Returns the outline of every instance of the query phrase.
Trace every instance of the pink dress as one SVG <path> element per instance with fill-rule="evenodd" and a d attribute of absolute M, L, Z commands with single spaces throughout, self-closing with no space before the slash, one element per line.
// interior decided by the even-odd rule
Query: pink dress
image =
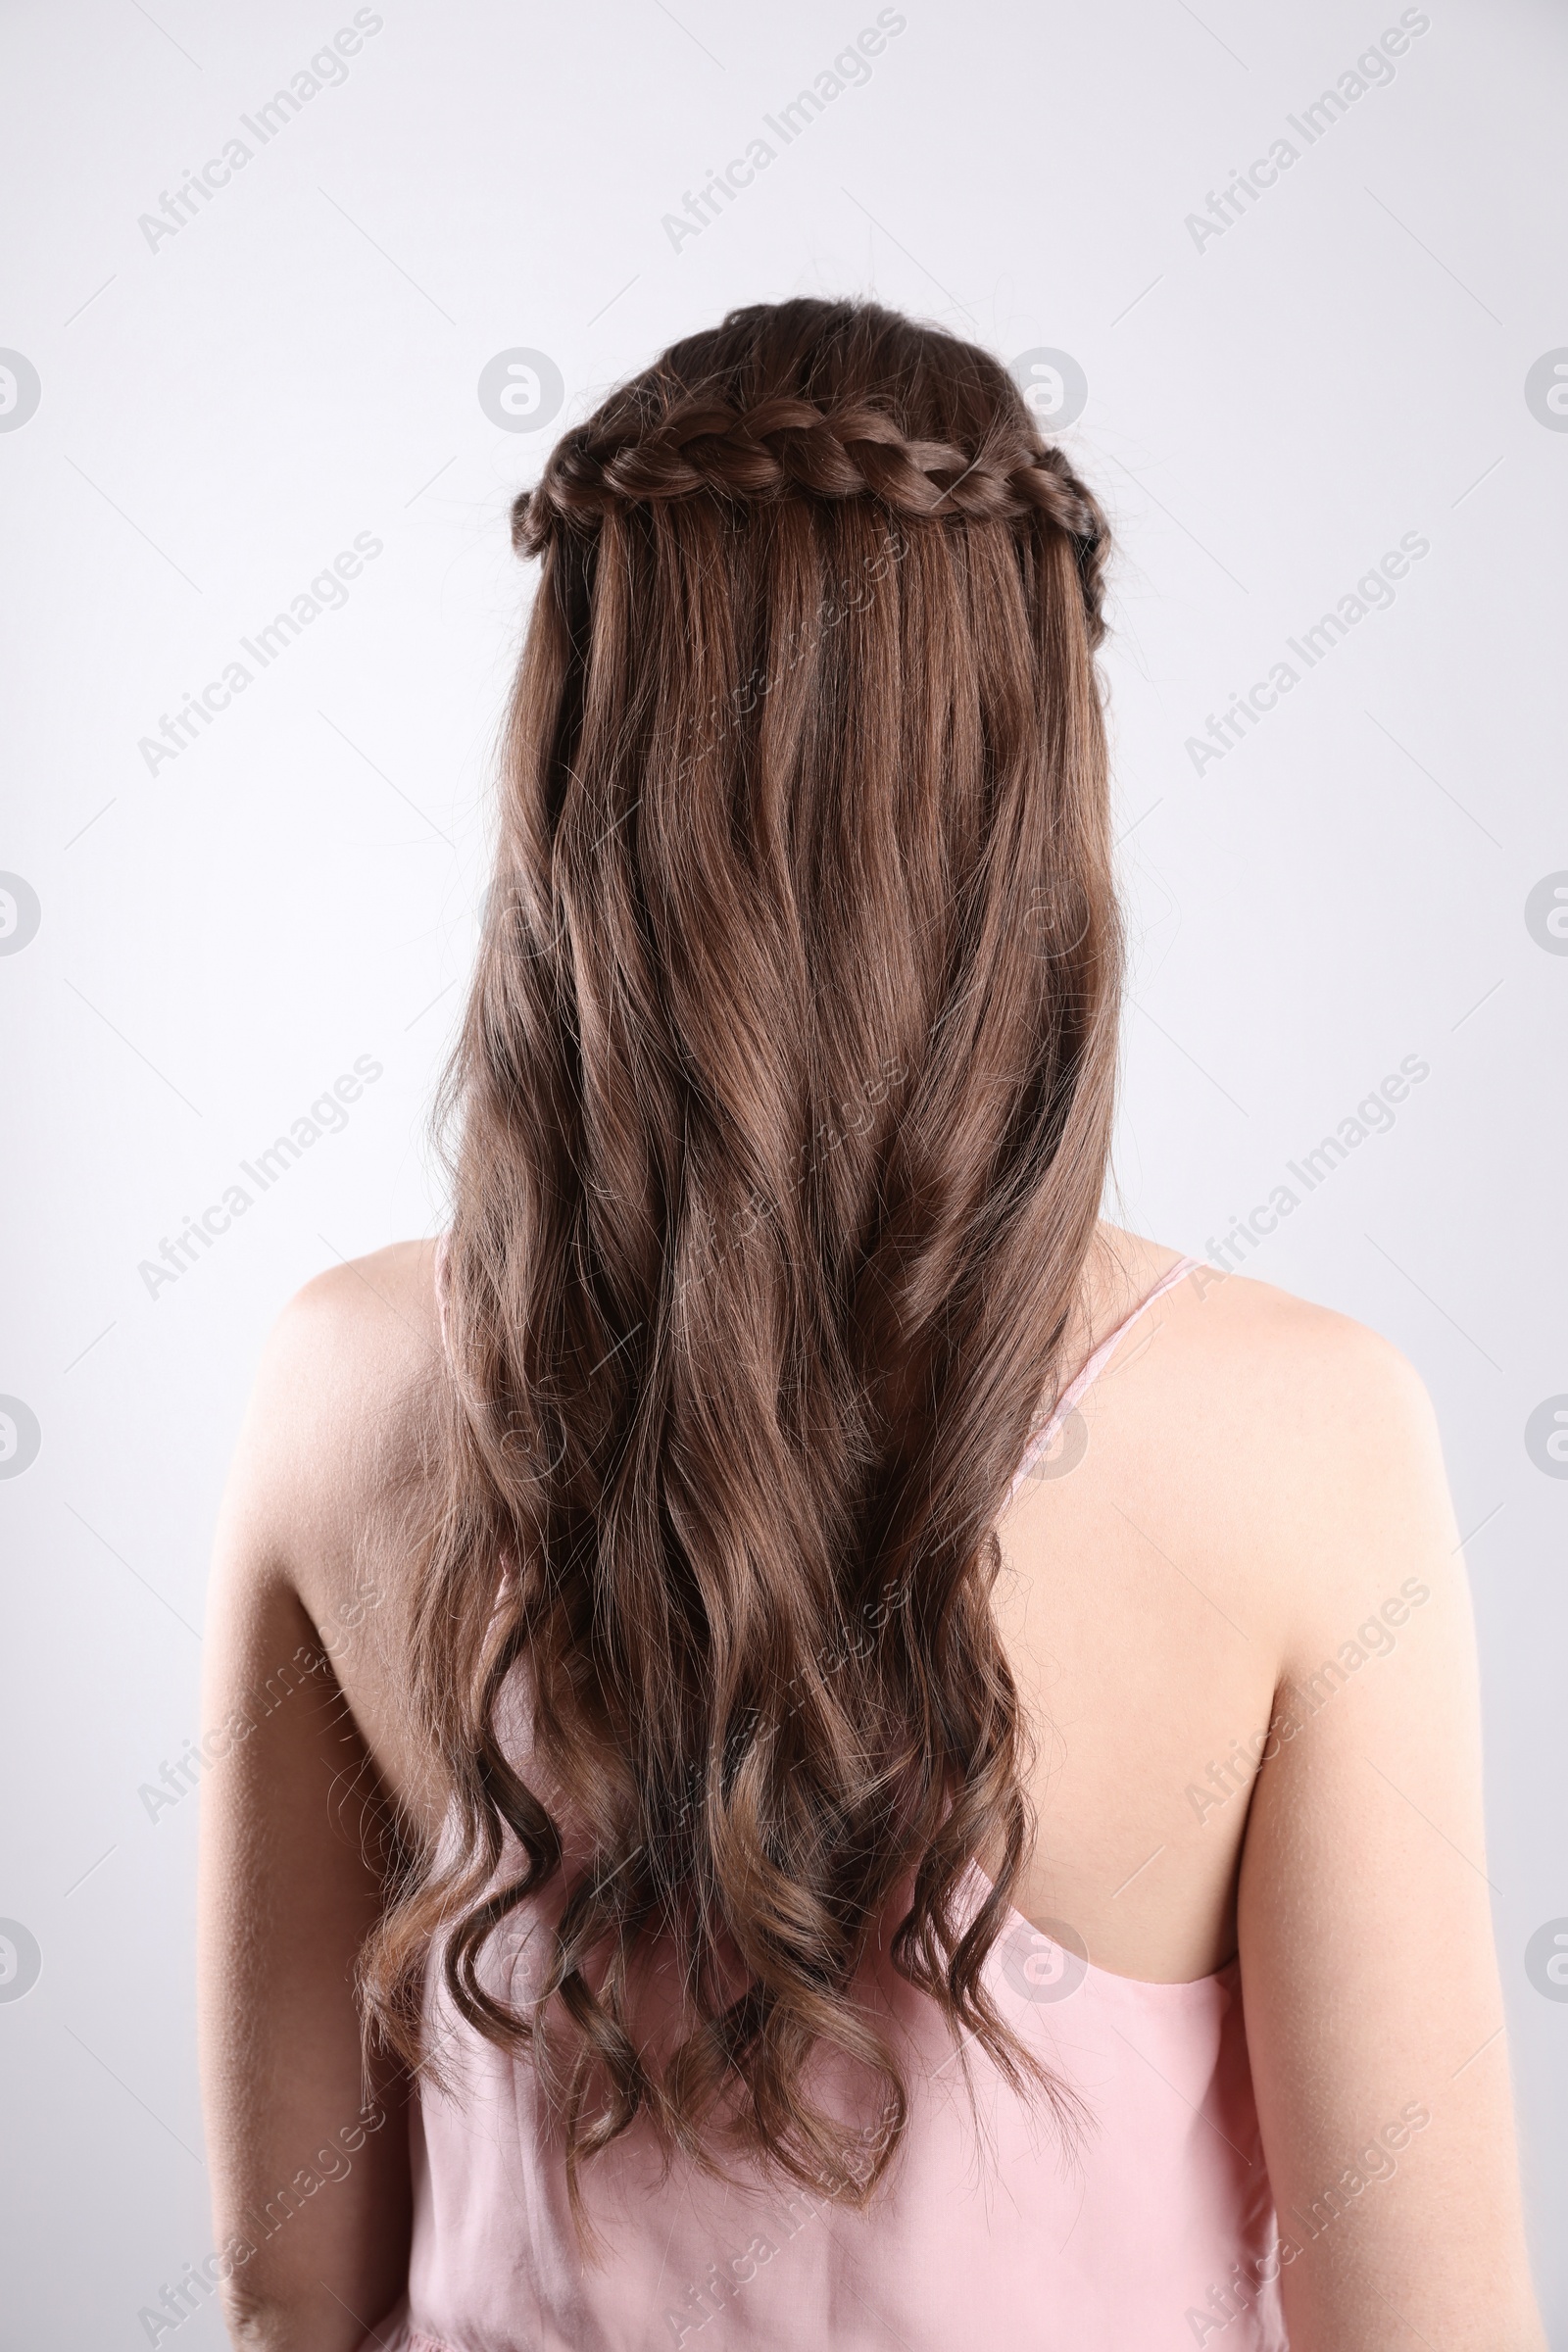
<path fill-rule="evenodd" d="M 583 2168 L 584 2192 L 610 2259 L 585 2265 L 567 2212 L 564 2168 L 528 2059 L 512 2060 L 458 2020 L 439 1988 L 429 1994 L 429 2034 L 453 2079 L 445 2091 L 423 2086 L 411 2123 L 416 2204 L 408 2296 L 365 2341 L 362 2352 L 1167 2352 L 1212 2341 L 1226 2352 L 1284 2352 L 1278 2231 L 1252 2097 L 1238 1962 L 1195 1983 L 1145 1983 L 1103 1971 L 1014 1913 L 986 1963 L 991 1992 L 1018 2033 L 1080 2094 L 1091 2120 L 1075 2152 L 1065 2148 L 1045 2106 L 1014 2094 L 977 2044 L 968 2050 L 982 2133 L 978 2141 L 955 2045 L 935 2006 L 904 1983 L 879 1947 L 868 1963 L 903 2057 L 911 2102 L 906 2135 L 869 2211 L 858 2215 L 723 2160 L 732 2180 L 715 2183 L 679 2159 L 662 2185 L 658 2148 L 640 2126 Z M 484 1976 L 519 2001 L 563 1901 L 561 1878 L 499 1934 Z M 1195 1266 L 1183 1259 L 1088 1362 L 1032 1444 L 1017 1476 L 1025 1477 L 1137 1315 Z M 814 2095 L 838 2102 L 826 2069 L 813 2078 Z M 976 1869 L 969 1889 L 976 1906 L 987 1888 Z"/>

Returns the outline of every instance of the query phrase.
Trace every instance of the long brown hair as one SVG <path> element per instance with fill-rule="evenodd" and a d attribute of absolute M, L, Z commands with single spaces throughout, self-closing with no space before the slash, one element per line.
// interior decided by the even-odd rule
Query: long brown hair
<path fill-rule="evenodd" d="M 854 1985 L 891 1898 L 912 1885 L 891 1938 L 893 1964 L 1017 2083 L 1066 2099 L 996 2008 L 981 1975 L 1027 1855 L 1026 1729 L 991 1613 L 998 1511 L 1057 1371 L 1097 1219 L 1108 1151 L 1120 961 L 1097 649 L 1106 531 L 1101 512 L 993 356 L 874 305 L 803 299 L 745 309 L 675 346 L 561 441 L 513 514 L 515 546 L 544 564 L 508 716 L 495 881 L 447 1101 L 458 1125 L 446 1286 L 450 1360 L 443 1501 L 412 1626 L 413 1688 L 453 1794 L 449 1847 L 424 1858 L 380 1928 L 365 1971 L 370 2017 L 411 2063 L 420 2057 L 420 1976 L 438 1936 L 446 1993 L 477 2032 L 553 2069 L 578 2227 L 580 2165 L 642 2116 L 710 2171 L 722 2138 L 818 2193 L 862 2206 L 893 2157 L 907 2112 L 899 2059 Z M 519 2013 L 478 1972 L 496 1928 L 560 1873 L 568 1814 L 591 1857 L 567 1886 L 543 1996 Z M 818 2044 L 867 2072 L 887 2122 L 868 2166 L 805 2080 Z M 638 2034 L 635 1964 L 667 1936 L 685 2000 L 682 2036 L 662 2065 Z M 501 1715 L 521 1671 L 554 1802 L 521 1775 Z M 996 1886 L 963 1932 L 956 1905 L 968 1865 L 1000 1849 Z"/>

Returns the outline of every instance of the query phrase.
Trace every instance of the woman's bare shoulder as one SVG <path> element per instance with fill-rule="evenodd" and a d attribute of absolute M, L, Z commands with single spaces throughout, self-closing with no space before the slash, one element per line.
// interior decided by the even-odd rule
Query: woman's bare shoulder
<path fill-rule="evenodd" d="M 441 1358 L 441 1334 L 434 1280 L 434 1240 L 397 1242 L 363 1257 L 340 1261 L 313 1278 L 288 1301 L 270 1335 L 263 1360 L 263 1374 L 282 1375 L 287 1385 L 307 1384 L 317 1407 L 342 1405 L 356 1420 L 366 1409 L 382 1405 L 428 1377 Z"/>
<path fill-rule="evenodd" d="M 1289 1449 L 1317 1438 L 1331 1421 L 1355 1423 L 1371 1405 L 1398 1415 L 1423 1412 L 1427 1393 L 1414 1367 L 1396 1346 L 1364 1323 L 1266 1282 L 1199 1261 L 1150 1311 L 1161 1345 L 1148 1352 L 1173 1388 L 1198 1379 L 1206 1418 L 1219 1413 L 1229 1429 L 1246 1424 Z M 1182 1262 L 1183 1252 L 1118 1229 L 1101 1228 L 1102 1289 L 1134 1303 Z M 1135 1349 L 1145 1337 L 1136 1323 L 1127 1337 Z"/>
<path fill-rule="evenodd" d="M 295 1584 L 310 1606 L 318 1582 L 333 1586 L 388 1515 L 406 1511 L 425 1470 L 432 1399 L 444 1363 L 434 1286 L 434 1242 L 405 1241 L 326 1269 L 303 1286 L 279 1314 L 264 1347 L 225 1498 L 224 1531 L 259 1567 L 266 1561 Z"/>
<path fill-rule="evenodd" d="M 373 1349 L 381 1359 L 410 1339 L 422 1350 L 440 1343 L 434 1275 L 437 1241 L 427 1238 L 395 1242 L 359 1258 L 340 1260 L 307 1282 L 284 1308 L 277 1329 L 309 1335 L 314 1344 Z"/>
<path fill-rule="evenodd" d="M 1422 1377 L 1396 1345 L 1357 1320 L 1253 1277 L 1200 1264 L 1171 1289 L 1116 1351 L 1102 1401 L 1105 1440 L 1139 1462 L 1140 1498 L 1212 1562 L 1229 1559 L 1253 1592 L 1272 1581 L 1286 1624 L 1343 1607 L 1378 1570 L 1378 1556 L 1392 1530 L 1419 1522 L 1432 1542 L 1454 1540 L 1437 1418 Z M 1118 1237 L 1131 1277 L 1175 1264 L 1179 1254 L 1132 1236 Z"/>

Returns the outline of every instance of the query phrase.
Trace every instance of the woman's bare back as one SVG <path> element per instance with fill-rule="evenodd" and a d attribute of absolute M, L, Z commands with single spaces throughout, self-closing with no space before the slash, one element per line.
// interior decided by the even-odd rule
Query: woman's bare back
<path fill-rule="evenodd" d="M 1297 1621 L 1334 1575 L 1311 1531 L 1331 1516 L 1333 1488 L 1354 1480 L 1355 1398 L 1366 1383 L 1410 1384 L 1395 1351 L 1359 1328 L 1264 1286 L 1200 1267 L 1138 1318 L 999 1524 L 1003 1560 L 993 1611 L 1039 1750 L 1030 1788 L 1040 1832 L 1019 1909 L 1072 1926 L 1098 1964 L 1128 1976 L 1173 1982 L 1210 1973 L 1234 1955 L 1237 1880 L 1257 1741 L 1272 1721 Z M 316 1508 L 330 1539 L 312 1545 L 307 1611 L 329 1636 L 333 1663 L 377 1773 L 398 1801 L 428 1826 L 438 1799 L 408 1714 L 404 1678 L 411 1530 L 418 1524 L 429 1382 L 442 1375 L 432 1244 L 409 1242 L 321 1277 L 297 1308 L 333 1402 L 314 1420 Z M 1067 1360 L 1069 1370 L 1177 1263 L 1177 1251 L 1102 1227 Z M 1364 1616 L 1348 1595 L 1336 1647 Z"/>
<path fill-rule="evenodd" d="M 1486 1895 L 1475 1666 L 1467 1594 L 1432 1410 L 1410 1366 L 1374 1334 L 1267 1287 L 1200 1267 L 1135 1321 L 1049 1457 L 1004 1514 L 994 1610 L 1038 1750 L 1029 1787 L 1039 1834 L 1015 1905 L 1029 1920 L 1066 1925 L 1097 1968 L 1145 1981 L 1182 1983 L 1215 1972 L 1240 1949 L 1252 2078 L 1281 2222 L 1338 2182 L 1335 2228 L 1316 2233 L 1293 2287 L 1292 2337 L 1310 2347 L 1381 2346 L 1385 2306 L 1429 2336 L 1469 2308 L 1481 2250 L 1503 2280 L 1488 2347 L 1541 2345 L 1527 2294 L 1500 2001 Z M 274 1936 L 225 1944 L 220 2011 L 266 2018 L 242 2055 L 216 2063 L 235 2189 L 269 2175 L 327 2108 L 358 2096 L 352 1963 L 381 1896 L 364 1846 L 381 1795 L 427 1833 L 439 1819 L 440 1788 L 409 1713 L 405 1661 L 414 1532 L 428 1502 L 432 1384 L 444 1376 L 431 1243 L 404 1243 L 319 1278 L 296 1299 L 270 1343 L 224 1507 L 214 1591 L 208 1720 L 221 1724 L 289 1658 L 316 1659 L 290 1706 L 270 1710 L 208 1786 L 209 1909 L 267 1899 Z M 1065 1360 L 1075 1366 L 1152 1289 L 1177 1253 L 1102 1226 Z M 390 2136 L 355 2176 L 372 2238 L 408 2194 Z M 318 2258 L 303 2229 L 288 2261 Z M 318 2055 L 302 2073 L 299 2018 Z"/>

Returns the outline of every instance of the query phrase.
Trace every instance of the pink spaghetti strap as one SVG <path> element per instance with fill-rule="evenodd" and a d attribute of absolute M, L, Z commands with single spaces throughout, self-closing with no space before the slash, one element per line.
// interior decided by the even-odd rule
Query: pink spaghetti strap
<path fill-rule="evenodd" d="M 1074 1406 L 1094 1384 L 1130 1329 L 1156 1301 L 1204 1261 L 1184 1254 L 1095 1349 L 1067 1388 L 1060 1394 L 1050 1416 L 1031 1439 L 1007 1493 L 1009 1503 Z"/>

